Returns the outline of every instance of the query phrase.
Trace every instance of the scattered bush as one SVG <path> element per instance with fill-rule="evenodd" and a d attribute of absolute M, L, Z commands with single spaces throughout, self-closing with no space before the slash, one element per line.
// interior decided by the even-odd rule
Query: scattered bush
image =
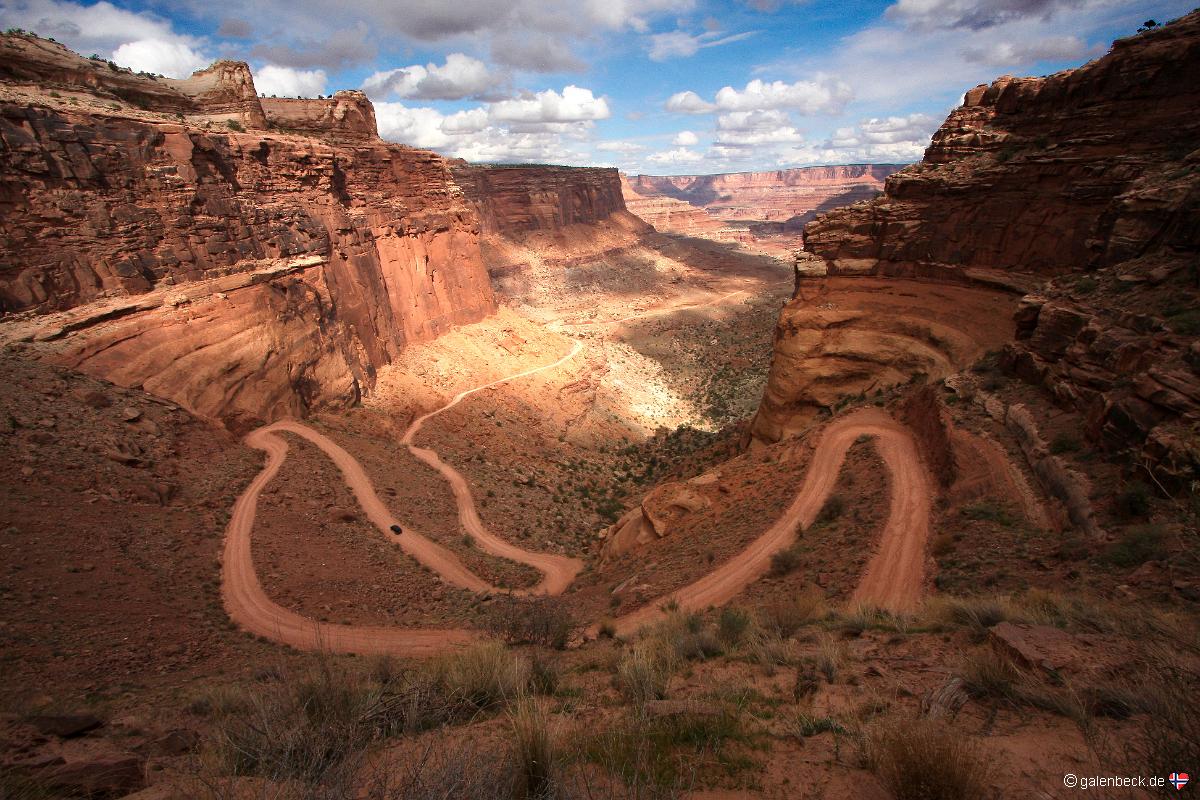
<path fill-rule="evenodd" d="M 1051 453 L 1058 455 L 1077 452 L 1082 448 L 1082 444 L 1078 437 L 1069 433 L 1059 433 L 1052 440 L 1049 447 Z"/>
<path fill-rule="evenodd" d="M 512 654 L 500 643 L 491 642 L 476 645 L 441 659 L 434 666 L 434 672 L 440 685 L 449 697 L 469 704 L 478 709 L 494 708 L 516 699 L 531 689 L 531 665 L 528 660 Z"/>
<path fill-rule="evenodd" d="M 649 798 L 673 797 L 693 784 L 698 771 L 716 766 L 728 775 L 751 764 L 730 751 L 729 743 L 750 741 L 750 737 L 735 714 L 726 709 L 713 713 L 709 711 L 686 712 L 649 718 L 637 715 L 625 716 L 608 728 L 586 739 L 581 748 L 586 759 L 621 777 L 627 786 L 641 787 L 643 791 L 627 793 L 626 797 Z M 606 792 L 598 796 L 611 797 L 612 793 Z"/>
<path fill-rule="evenodd" d="M 533 644 L 558 649 L 565 648 L 575 627 L 575 620 L 560 599 L 552 597 L 520 598 L 510 596 L 498 599 L 489 617 L 488 630 L 510 644 Z"/>
<path fill-rule="evenodd" d="M 968 505 L 961 510 L 961 515 L 968 519 L 990 521 L 1006 527 L 1012 527 L 1017 521 L 1008 510 L 995 503 L 982 501 Z"/>
<path fill-rule="evenodd" d="M 892 718 L 874 725 L 869 731 L 865 743 L 867 762 L 897 800 L 974 800 L 987 796 L 990 774 L 989 764 L 976 744 L 962 733 L 949 728 L 943 720 L 916 720 Z"/>
<path fill-rule="evenodd" d="M 965 656 L 961 665 L 959 674 L 963 682 L 963 689 L 972 697 L 979 699 L 987 698 L 996 700 L 1013 701 L 1020 697 L 1017 685 L 1023 676 L 1010 659 L 998 653 L 992 647 L 982 647 Z"/>
<path fill-rule="evenodd" d="M 818 653 L 816 659 L 816 667 L 825 678 L 826 682 L 832 684 L 836 682 L 837 674 L 846 658 L 845 647 L 839 640 L 828 634 L 823 634 L 819 640 Z"/>
<path fill-rule="evenodd" d="M 778 577 L 786 575 L 798 568 L 803 562 L 803 556 L 796 545 L 778 551 L 771 556 L 770 565 L 770 573 L 774 576 Z"/>
<path fill-rule="evenodd" d="M 640 640 L 623 654 L 618 664 L 615 680 L 618 689 L 630 702 L 640 705 L 667 697 L 670 680 L 678 664 L 674 651 L 655 638 Z"/>
<path fill-rule="evenodd" d="M 1151 560 L 1160 560 L 1167 557 L 1164 531 L 1159 525 L 1145 524 L 1130 527 L 1124 530 L 1116 542 L 1112 543 L 1104 554 L 1104 560 L 1114 566 L 1126 569 L 1133 568 Z"/>
<path fill-rule="evenodd" d="M 1151 493 L 1149 488 L 1146 484 L 1139 481 L 1134 481 L 1126 485 L 1114 498 L 1114 512 L 1123 520 L 1142 519 L 1148 516 L 1151 510 Z"/>
<path fill-rule="evenodd" d="M 746 610 L 733 606 L 724 606 L 718 615 L 717 630 L 717 636 L 721 643 L 728 647 L 732 647 L 741 643 L 747 632 L 754 624 L 753 618 Z"/>
<path fill-rule="evenodd" d="M 845 501 L 841 496 L 836 494 L 830 496 L 826 501 L 815 520 L 815 524 L 821 525 L 831 523 L 840 517 L 844 511 L 845 507 Z"/>
<path fill-rule="evenodd" d="M 795 634 L 802 626 L 818 621 L 827 615 L 828 609 L 823 593 L 815 587 L 809 587 L 794 597 L 779 599 L 769 602 L 761 608 L 761 624 L 769 631 L 780 637 L 786 638 Z"/>

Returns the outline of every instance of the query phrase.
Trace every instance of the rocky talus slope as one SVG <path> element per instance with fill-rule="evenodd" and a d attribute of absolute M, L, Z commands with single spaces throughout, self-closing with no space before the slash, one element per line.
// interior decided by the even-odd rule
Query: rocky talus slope
<path fill-rule="evenodd" d="M 837 275 L 885 275 L 1021 285 L 1021 280 L 1053 278 L 1023 299 L 1016 311 L 1016 338 L 1005 346 L 1002 362 L 1022 379 L 1046 389 L 1049 402 L 1084 413 L 1088 435 L 1162 481 L 1180 483 L 1200 474 L 1200 311 L 1200 118 L 1193 110 L 1200 105 L 1200 12 L 1114 44 L 1109 54 L 1080 68 L 1041 78 L 1006 78 L 972 89 L 935 135 L 923 161 L 888 178 L 884 196 L 829 213 L 806 226 L 803 239 L 817 271 Z M 777 428 L 779 409 L 806 396 L 806 389 L 787 376 L 784 366 L 798 330 L 795 317 L 817 313 L 799 296 L 785 309 L 777 336 L 777 363 L 757 425 Z"/>
<path fill-rule="evenodd" d="M 257 112 L 223 124 L 161 113 L 178 92 L 162 80 L 100 66 L 27 36 L 5 36 L 0 48 L 0 233 L 5 243 L 0 263 L 0 309 L 7 312 L 60 312 L 57 317 L 21 322 L 29 338 L 58 341 L 55 357 L 83 370 L 130 385 L 143 385 L 195 412 L 224 420 L 300 415 L 311 409 L 353 402 L 408 342 L 433 338 L 451 326 L 480 319 L 494 310 L 494 298 L 479 250 L 479 220 L 440 155 L 378 140 L 369 101 L 355 93 L 341 93 L 328 100 L 269 102 L 265 114 L 250 83 L 249 100 Z M 250 74 L 221 63 L 189 79 L 195 81 Z M 25 59 L 27 53 L 53 50 L 54 64 Z M 229 98 L 240 83 L 224 92 L 210 86 L 209 97 Z M 273 124 L 308 135 L 299 136 L 267 129 Z M 45 86 L 70 86 L 71 96 Z"/>

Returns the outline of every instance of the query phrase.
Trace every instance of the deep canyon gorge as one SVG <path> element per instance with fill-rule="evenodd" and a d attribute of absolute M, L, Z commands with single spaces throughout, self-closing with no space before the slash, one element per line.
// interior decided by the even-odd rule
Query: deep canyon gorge
<path fill-rule="evenodd" d="M 1136 762 L 1147 772 L 1186 769 L 1195 751 L 1196 609 L 1200 594 L 1200 11 L 1127 37 L 1084 66 L 1038 78 L 1005 77 L 967 90 L 916 164 L 855 164 L 707 175 L 650 176 L 616 168 L 468 162 L 380 138 L 375 104 L 358 89 L 305 100 L 260 96 L 248 63 L 223 59 L 183 80 L 138 73 L 19 30 L 0 36 L 0 478 L 2 493 L 0 797 L 263 798 L 404 797 L 1057 797 L 1064 767 L 1099 774 Z M 947 793 L 920 795 L 902 775 L 897 736 L 937 752 L 921 765 Z"/>

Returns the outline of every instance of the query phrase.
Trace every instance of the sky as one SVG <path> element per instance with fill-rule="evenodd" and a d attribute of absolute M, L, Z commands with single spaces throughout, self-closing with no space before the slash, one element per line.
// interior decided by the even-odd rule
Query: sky
<path fill-rule="evenodd" d="M 1133 34 L 1147 18 L 1162 22 L 1189 12 L 1196 0 L 752 0 L 251 0 L 236 3 L 207 0 L 135 0 L 97 3 L 66 0 L 0 0 L 0 28 L 18 27 L 58 39 L 84 55 L 95 53 L 132 68 L 181 78 L 221 57 L 249 61 L 260 94 L 310 97 L 359 88 L 372 97 L 382 137 L 477 162 L 535 162 L 616 167 L 633 174 L 703 174 L 846 163 L 906 163 L 919 160 L 930 136 L 968 88 L 1003 75 L 1045 75 L 1102 56 L 1113 39 Z"/>

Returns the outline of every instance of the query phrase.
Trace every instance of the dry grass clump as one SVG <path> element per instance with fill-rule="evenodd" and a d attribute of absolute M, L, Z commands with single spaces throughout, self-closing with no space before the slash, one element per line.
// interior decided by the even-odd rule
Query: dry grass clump
<path fill-rule="evenodd" d="M 615 680 L 616 686 L 629 702 L 641 706 L 651 701 L 665 698 L 668 692 L 670 680 L 679 664 L 679 660 L 673 648 L 657 637 L 650 637 L 637 642 L 624 653 L 618 662 Z"/>
<path fill-rule="evenodd" d="M 836 682 L 837 675 L 846 658 L 846 649 L 843 643 L 829 634 L 823 634 L 818 641 L 818 649 L 815 666 L 820 673 L 824 676 L 826 681 L 831 684 Z"/>
<path fill-rule="evenodd" d="M 556 743 L 546 714 L 532 698 L 522 698 L 508 714 L 508 722 L 513 751 L 514 797 L 532 800 L 547 800 L 555 795 L 555 779 L 558 769 L 559 756 Z"/>
<path fill-rule="evenodd" d="M 977 800 L 988 796 L 990 768 L 985 756 L 977 744 L 960 731 L 951 730 L 943 720 L 907 719 L 893 716 L 876 722 L 866 729 L 864 737 L 864 753 L 867 763 L 897 800 Z"/>
<path fill-rule="evenodd" d="M 472 646 L 462 651 L 443 658 L 434 664 L 434 674 L 447 697 L 468 703 L 478 709 L 496 708 L 529 692 L 532 688 L 532 666 L 529 660 L 509 652 L 501 643 L 489 642 Z"/>
<path fill-rule="evenodd" d="M 780 637 L 790 637 L 805 625 L 817 622 L 827 616 L 829 610 L 823 593 L 815 587 L 810 587 L 793 597 L 773 601 L 763 606 L 760 616 L 762 626 Z"/>

